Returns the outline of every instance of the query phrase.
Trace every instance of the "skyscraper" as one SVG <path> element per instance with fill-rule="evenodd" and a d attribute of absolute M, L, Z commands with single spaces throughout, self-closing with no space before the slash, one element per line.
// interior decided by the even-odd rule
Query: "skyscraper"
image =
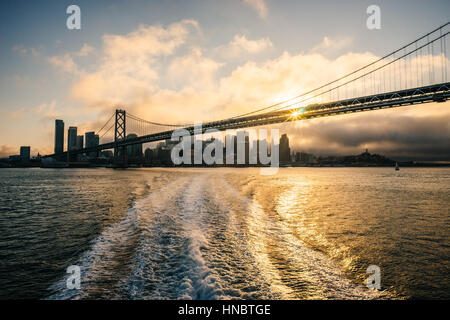
<path fill-rule="evenodd" d="M 68 132 L 68 142 L 67 147 L 68 151 L 76 150 L 77 146 L 77 127 L 69 127 Z"/>
<path fill-rule="evenodd" d="M 94 136 L 94 145 L 97 146 L 99 145 L 99 136 L 100 135 L 96 134 Z"/>
<path fill-rule="evenodd" d="M 94 133 L 96 132 L 86 132 L 85 135 L 85 147 L 87 148 L 94 147 L 99 145 L 99 136 Z M 92 159 L 93 159 L 97 157 L 97 152 L 89 152 L 88 157 Z"/>
<path fill-rule="evenodd" d="M 76 149 L 78 150 L 83 149 L 84 141 L 84 136 L 82 135 L 78 135 L 76 141 Z"/>
<path fill-rule="evenodd" d="M 142 153 L 142 144 L 133 144 L 135 145 L 130 145 L 126 147 L 127 149 L 127 153 L 128 161 L 133 162 L 139 162 L 142 158 L 143 154 Z M 135 134 L 129 134 L 128 136 L 127 134 L 127 139 L 132 139 L 137 138 L 137 135 Z M 169 140 L 169 144 L 173 142 Z M 167 145 L 167 141 L 166 139 L 166 143 Z"/>
<path fill-rule="evenodd" d="M 29 162 L 30 158 L 30 146 L 21 146 L 20 149 L 20 158 L 22 162 Z"/>
<path fill-rule="evenodd" d="M 282 162 L 289 162 L 291 161 L 290 154 L 289 139 L 287 136 L 287 134 L 283 134 L 280 139 L 279 148 L 279 160 Z"/>
<path fill-rule="evenodd" d="M 253 161 L 257 162 L 253 164 L 259 164 L 259 147 L 260 141 L 258 140 L 254 140 L 252 143 L 251 153 L 252 151 L 253 153 L 253 157 L 254 157 Z"/>
<path fill-rule="evenodd" d="M 153 151 L 152 149 L 148 148 L 145 151 L 144 155 L 145 159 L 145 162 L 149 164 L 151 163 L 154 156 Z"/>
<path fill-rule="evenodd" d="M 60 153 L 62 153 L 64 150 L 64 124 L 63 120 L 55 120 L 55 137 L 54 152 L 55 154 Z"/>
<path fill-rule="evenodd" d="M 250 150 L 250 145 L 249 136 L 248 132 L 245 132 L 246 136 L 245 137 L 245 163 L 246 165 L 250 164 L 249 158 Z"/>
<path fill-rule="evenodd" d="M 237 164 L 249 164 L 249 154 L 250 148 L 249 137 L 249 133 L 246 131 L 237 131 L 236 135 L 237 137 L 235 148 L 237 148 Z"/>

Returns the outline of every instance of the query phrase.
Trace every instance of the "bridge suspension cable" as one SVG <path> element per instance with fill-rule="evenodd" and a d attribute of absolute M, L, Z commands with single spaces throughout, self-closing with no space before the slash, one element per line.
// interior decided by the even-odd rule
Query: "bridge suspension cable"
<path fill-rule="evenodd" d="M 443 102 L 450 99 L 450 84 L 448 80 L 447 38 L 450 33 L 449 22 L 438 28 L 381 58 L 326 84 L 279 103 L 234 117 L 221 120 L 204 123 L 203 129 L 215 129 L 220 131 L 265 125 L 341 114 L 433 102 Z M 119 123 L 123 134 L 117 140 L 70 151 L 70 154 L 80 154 L 109 149 L 125 148 L 126 146 L 170 139 L 174 129 L 182 127 L 195 134 L 192 124 L 168 124 L 149 121 L 125 112 L 124 110 L 117 110 L 97 132 L 100 139 L 104 137 Z M 292 106 L 296 106 L 301 117 L 293 116 Z M 122 116 L 117 124 L 118 114 Z M 257 114 L 249 117 L 244 117 L 251 114 Z M 63 156 L 66 151 L 57 155 Z M 300 110 L 302 106 L 308 108 Z M 112 120 L 116 114 L 116 121 Z M 46 155 L 50 157 L 55 155 Z"/>
<path fill-rule="evenodd" d="M 446 37 L 449 32 L 443 33 L 443 31 L 450 23 L 450 21 L 433 30 L 396 50 L 376 60 L 345 75 L 309 91 L 305 92 L 286 100 L 273 104 L 269 106 L 229 118 L 230 119 L 234 119 L 270 110 L 274 111 L 281 110 L 307 100 L 297 101 L 286 106 L 280 107 L 278 106 L 292 102 L 292 101 L 306 96 L 328 87 L 371 67 L 376 65 L 380 62 L 393 57 L 394 61 L 389 62 L 383 66 L 387 66 L 425 47 L 430 44 L 434 44 L 435 41 L 441 39 L 440 45 L 441 51 L 441 58 L 443 66 L 442 69 L 442 78 L 443 82 L 447 82 L 447 70 L 446 47 Z M 373 73 L 374 72 L 382 68 L 379 67 L 375 69 L 342 84 L 315 95 L 312 97 L 318 97 L 323 94 L 333 91 Z M 396 57 L 397 53 L 403 52 L 412 45 L 416 45 L 416 49 L 398 58 Z M 429 37 L 437 33 L 439 31 L 439 36 L 433 40 L 429 40 Z M 427 39 L 426 43 L 418 48 L 417 44 L 424 39 Z M 382 87 L 386 88 L 386 83 L 384 82 Z M 429 79 L 432 79 L 431 74 Z M 427 55 L 431 58 L 430 54 Z M 416 60 L 418 64 L 418 59 L 416 59 Z M 419 70 L 417 67 L 417 73 Z M 423 77 L 422 79 L 422 85 L 423 83 Z M 370 79 L 373 81 L 376 79 Z M 276 107 L 280 108 L 273 109 Z"/>
<path fill-rule="evenodd" d="M 113 118 L 115 114 L 114 112 L 111 116 L 101 128 L 101 129 L 96 132 L 97 135 L 100 135 L 100 133 Z M 107 132 L 110 130 L 108 129 L 106 132 Z"/>
<path fill-rule="evenodd" d="M 167 124 L 155 122 L 149 121 L 138 117 L 130 114 L 128 112 L 127 116 L 137 121 L 141 121 L 152 125 L 170 127 L 184 127 L 192 125 L 193 124 Z"/>
<path fill-rule="evenodd" d="M 115 115 L 115 113 L 114 112 L 111 116 L 95 134 L 99 136 L 99 140 L 100 140 L 106 136 L 111 130 L 114 126 L 115 125 L 115 121 L 112 121 Z M 110 123 L 109 127 L 106 126 Z M 107 128 L 106 129 L 106 130 L 103 129 Z"/>
<path fill-rule="evenodd" d="M 114 127 L 115 123 L 113 122 L 109 128 L 100 136 L 99 135 L 99 139 L 102 139 L 106 134 L 110 132 L 113 127 Z"/>
<path fill-rule="evenodd" d="M 375 72 L 380 70 L 385 67 L 390 65 L 416 52 L 441 39 L 445 38 L 450 32 L 448 32 L 431 41 L 417 48 L 412 51 L 402 55 L 387 63 L 370 71 L 355 78 L 339 85 L 317 94 L 306 98 L 300 101 L 297 101 L 291 104 L 286 105 L 280 108 L 271 111 L 277 111 L 282 110 L 307 101 L 318 97 L 324 94 L 328 93 L 345 86 L 353 82 L 369 75 Z M 442 69 L 442 75 L 443 82 L 446 82 L 446 70 Z M 429 79 L 434 79 L 434 68 L 429 70 L 432 72 Z"/>
<path fill-rule="evenodd" d="M 446 38 L 450 32 L 448 28 L 450 21 L 439 27 L 374 61 L 323 85 L 272 105 L 226 119 L 224 121 L 231 120 L 264 112 L 274 112 L 308 104 L 313 104 L 318 99 L 322 102 L 328 97 L 328 101 L 349 99 L 358 96 L 365 96 L 383 92 L 407 89 L 415 82 L 417 87 L 435 83 L 439 73 L 436 69 L 435 44 L 439 54 L 440 80 L 445 83 L 447 79 L 447 57 Z M 146 120 L 127 112 L 127 132 L 139 136 L 151 134 L 160 131 L 190 127 L 193 123 L 175 124 L 161 123 Z M 102 138 L 109 133 L 114 126 L 114 120 L 108 128 L 108 125 L 114 117 L 114 113 L 97 133 Z"/>

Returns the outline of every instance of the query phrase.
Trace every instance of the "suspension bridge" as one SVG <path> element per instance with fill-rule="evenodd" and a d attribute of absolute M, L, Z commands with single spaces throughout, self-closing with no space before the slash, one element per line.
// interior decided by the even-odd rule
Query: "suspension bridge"
<path fill-rule="evenodd" d="M 450 31 L 450 21 L 398 49 L 354 71 L 314 89 L 300 94 L 287 100 L 246 113 L 225 119 L 203 123 L 200 131 L 193 123 L 181 124 L 172 124 L 153 122 L 140 118 L 121 109 L 116 110 L 97 133 L 102 143 L 96 146 L 70 151 L 70 155 L 90 153 L 114 148 L 115 165 L 125 167 L 127 164 L 125 148 L 130 145 L 146 143 L 170 139 L 174 130 L 182 128 L 186 130 L 192 135 L 201 133 L 213 129 L 220 131 L 273 124 L 373 110 L 436 102 L 443 102 L 450 98 L 450 83 L 448 79 L 449 67 L 447 43 Z M 51 157 L 69 158 L 66 152 L 44 156 Z M 111 141 L 105 141 L 109 133 Z"/>

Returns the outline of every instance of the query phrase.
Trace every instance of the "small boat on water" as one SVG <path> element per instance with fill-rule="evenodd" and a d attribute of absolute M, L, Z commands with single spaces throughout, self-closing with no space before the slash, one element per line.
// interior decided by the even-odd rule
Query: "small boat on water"
<path fill-rule="evenodd" d="M 399 169 L 398 163 L 396 162 L 395 166 L 395 170 L 398 171 Z"/>

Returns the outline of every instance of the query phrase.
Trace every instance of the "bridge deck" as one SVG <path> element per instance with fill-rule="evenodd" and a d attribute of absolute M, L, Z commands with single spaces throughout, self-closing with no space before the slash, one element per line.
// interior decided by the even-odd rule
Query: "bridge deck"
<path fill-rule="evenodd" d="M 286 110 L 268 112 L 255 115 L 209 122 L 202 124 L 202 132 L 213 129 L 221 131 L 287 122 L 358 112 L 389 108 L 434 102 L 443 102 L 450 98 L 450 82 L 427 86 L 361 97 L 318 104 L 312 104 L 301 108 L 301 113 L 294 118 L 291 113 L 298 108 Z M 170 130 L 135 138 L 102 144 L 94 147 L 71 151 L 70 154 L 79 154 L 93 152 L 136 144 L 145 143 L 170 139 L 174 130 Z M 194 134 L 194 126 L 183 128 L 191 134 Z M 66 156 L 67 152 L 45 156 L 43 157 L 62 156 Z M 201 133 L 196 131 L 197 134 Z"/>

